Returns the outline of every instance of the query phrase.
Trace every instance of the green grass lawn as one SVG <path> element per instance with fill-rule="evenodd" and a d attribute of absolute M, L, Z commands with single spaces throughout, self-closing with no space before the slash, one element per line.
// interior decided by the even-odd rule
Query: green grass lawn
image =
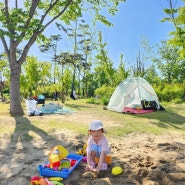
<path fill-rule="evenodd" d="M 39 132 L 48 133 L 52 134 L 54 130 L 58 129 L 65 130 L 65 129 L 76 132 L 83 135 L 87 134 L 88 125 L 91 120 L 83 121 L 88 119 L 88 117 L 96 119 L 100 119 L 104 120 L 106 127 L 109 136 L 122 136 L 126 135 L 130 133 L 138 133 L 155 134 L 157 135 L 164 134 L 175 131 L 180 133 L 185 134 L 185 104 L 169 104 L 164 106 L 165 111 L 158 111 L 151 113 L 134 115 L 136 114 L 123 114 L 106 110 L 104 110 L 102 105 L 87 104 L 85 100 L 71 100 L 66 102 L 65 107 L 75 111 L 75 113 L 70 115 L 70 117 L 74 117 L 79 116 L 76 120 L 68 119 L 69 116 L 64 115 L 46 116 L 36 116 L 30 117 L 26 115 L 24 117 L 20 117 L 12 118 L 9 114 L 9 104 L 4 103 L 0 103 L 0 135 L 5 134 L 13 134 L 14 130 L 22 132 L 26 130 L 31 130 L 38 129 Z M 24 110 L 26 110 L 25 103 L 23 103 Z"/>

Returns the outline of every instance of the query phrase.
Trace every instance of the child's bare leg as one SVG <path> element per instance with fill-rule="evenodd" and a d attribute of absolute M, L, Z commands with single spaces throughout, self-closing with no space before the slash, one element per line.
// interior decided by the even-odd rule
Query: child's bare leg
<path fill-rule="evenodd" d="M 88 164 L 85 170 L 86 172 L 89 171 L 93 170 L 95 167 L 95 163 L 96 165 L 95 161 L 96 153 L 95 151 L 91 151 L 90 163 Z"/>
<path fill-rule="evenodd" d="M 94 151 L 92 151 L 91 154 L 91 162 L 94 162 L 95 163 L 96 152 Z"/>

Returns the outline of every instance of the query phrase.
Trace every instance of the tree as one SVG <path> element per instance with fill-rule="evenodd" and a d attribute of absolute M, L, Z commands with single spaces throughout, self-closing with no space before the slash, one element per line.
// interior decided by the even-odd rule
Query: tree
<path fill-rule="evenodd" d="M 148 66 L 150 66 L 150 63 L 154 55 L 153 47 L 151 46 L 150 46 L 148 38 L 146 35 L 142 35 L 141 38 L 140 44 L 140 48 L 136 57 L 136 61 L 133 67 L 133 72 L 135 76 L 137 76 L 144 77 L 146 74 Z"/>
<path fill-rule="evenodd" d="M 95 35 L 89 32 L 89 24 L 86 24 L 86 21 L 84 20 L 80 17 L 80 18 L 74 21 L 71 21 L 69 25 L 66 26 L 59 23 L 56 23 L 57 27 L 59 30 L 64 32 L 70 40 L 71 42 L 71 50 L 74 56 L 76 55 L 76 57 L 72 57 L 77 60 L 69 60 L 69 56 L 68 58 L 68 62 L 67 61 L 65 62 L 66 55 L 64 51 L 64 55 L 61 53 L 62 64 L 64 67 L 64 63 L 70 63 L 72 64 L 73 75 L 72 79 L 71 92 L 71 98 L 72 96 L 75 88 L 78 84 L 78 95 L 81 95 L 81 86 L 83 87 L 82 92 L 83 96 L 86 95 L 87 97 L 87 79 L 86 77 L 91 65 L 87 60 L 88 56 L 89 55 L 90 55 L 93 48 L 93 42 L 92 37 Z M 76 79 L 75 79 L 78 74 L 78 82 L 76 85 Z M 67 56 L 71 55 L 69 52 Z M 81 82 L 81 78 L 83 78 L 82 83 Z M 77 57 L 80 56 L 81 54 L 81 57 Z"/>
<path fill-rule="evenodd" d="M 158 86 L 160 84 L 161 80 L 162 79 L 158 76 L 155 65 L 151 65 L 150 67 L 146 69 L 146 72 L 144 76 L 144 79 L 148 81 L 151 85 L 155 85 Z"/>
<path fill-rule="evenodd" d="M 53 71 L 54 69 L 53 76 L 53 83 L 56 84 L 56 73 L 58 60 L 57 51 L 57 44 L 60 39 L 62 39 L 60 35 L 59 34 L 57 35 L 51 35 L 51 36 L 45 44 L 40 46 L 41 53 L 42 52 L 54 53 L 53 54 L 52 60 L 54 63 L 54 64 Z M 58 98 L 58 93 L 56 89 L 55 92 L 54 96 L 55 102 Z"/>
<path fill-rule="evenodd" d="M 41 87 L 45 87 L 47 85 L 46 82 L 50 79 L 51 75 L 50 70 L 51 72 L 51 64 L 47 62 L 39 62 L 36 57 L 31 56 L 27 57 L 26 61 L 23 65 L 22 67 L 21 82 L 21 91 L 23 96 L 28 95 L 26 96 L 32 97 L 33 95 L 38 97 L 39 93 L 44 93 L 40 91 Z"/>
<path fill-rule="evenodd" d="M 83 22 L 83 20 L 78 20 L 78 19 L 74 21 L 70 24 L 70 27 L 66 28 L 62 25 L 61 24 L 57 24 L 57 26 L 59 30 L 63 30 L 72 41 L 73 55 L 72 60 L 70 62 L 73 66 L 73 76 L 71 89 L 71 93 L 70 97 L 74 99 L 76 99 L 75 95 L 74 94 L 76 88 L 75 87 L 75 83 L 77 68 L 80 75 L 81 67 L 80 63 L 84 60 L 83 55 L 79 54 L 79 46 L 77 46 L 81 43 L 82 39 L 82 35 L 83 36 L 80 29 L 81 25 L 81 22 Z M 80 93 L 80 82 L 79 80 L 78 87 L 78 96 Z"/>
<path fill-rule="evenodd" d="M 179 55 L 179 59 L 184 59 L 185 57 L 185 6 L 184 6 L 177 8 L 175 7 L 176 3 L 176 1 L 172 0 L 167 0 L 169 3 L 169 8 L 165 8 L 164 11 L 166 13 L 167 17 L 163 18 L 162 21 L 162 22 L 166 21 L 171 22 L 174 26 L 175 30 L 170 33 L 170 34 L 172 37 L 169 41 L 168 43 L 177 48 L 178 46 L 178 51 L 177 51 Z"/>
<path fill-rule="evenodd" d="M 79 49 L 82 53 L 84 57 L 84 61 L 81 62 L 79 66 L 78 64 L 79 74 L 79 80 L 81 75 L 81 70 L 83 71 L 82 78 L 82 95 L 86 97 L 87 97 L 87 89 L 88 83 L 87 74 L 89 73 L 91 65 L 92 64 L 88 61 L 90 57 L 92 52 L 95 48 L 95 46 L 93 40 L 94 35 L 89 29 L 89 25 L 84 22 L 86 21 L 82 20 L 81 21 L 79 28 L 81 32 L 82 37 L 80 41 L 79 40 L 79 45 L 80 45 Z M 80 92 L 80 85 L 79 83 L 79 87 L 78 91 Z"/>
<path fill-rule="evenodd" d="M 95 68 L 95 80 L 98 84 L 97 83 L 97 87 L 100 87 L 105 84 L 106 85 L 114 86 L 115 82 L 114 83 L 115 79 L 114 80 L 115 69 L 113 67 L 113 63 L 110 59 L 106 50 L 106 44 L 107 43 L 103 42 L 102 34 L 100 31 L 98 35 L 99 37 L 99 38 L 97 46 L 99 52 L 97 53 L 96 58 L 97 61 L 96 62 L 97 64 Z"/>
<path fill-rule="evenodd" d="M 160 71 L 162 77 L 165 81 L 170 83 L 175 82 L 183 82 L 183 81 L 185 77 L 185 60 L 179 61 L 178 47 L 174 47 L 166 43 L 168 42 L 164 41 L 160 43 L 162 44 L 161 45 L 158 50 L 158 54 L 157 57 L 154 57 L 153 61 L 157 66 Z"/>
<path fill-rule="evenodd" d="M 5 59 L 3 53 L 1 57 L 0 55 L 0 98 L 3 98 L 3 91 L 5 84 L 4 78 L 2 77 L 4 77 L 3 72 L 4 70 L 7 66 L 7 61 Z"/>
<path fill-rule="evenodd" d="M 25 61 L 29 51 L 32 45 L 37 41 L 41 43 L 46 38 L 43 34 L 45 29 L 52 24 L 55 20 L 59 19 L 64 22 L 68 23 L 72 20 L 76 20 L 77 17 L 81 16 L 83 11 L 86 9 L 94 11 L 96 15 L 94 17 L 99 20 L 107 24 L 109 23 L 104 16 L 100 14 L 101 9 L 106 7 L 113 16 L 117 10 L 119 3 L 126 0 L 112 0 L 108 1 L 94 0 L 96 1 L 89 0 L 85 1 L 79 0 L 74 1 L 72 0 L 67 0 L 63 1 L 59 0 L 47 0 L 43 1 L 37 0 L 22 0 L 20 4 L 15 0 L 15 5 L 12 3 L 13 1 L 4 0 L 4 3 L 0 2 L 0 23 L 1 27 L 0 32 L 0 37 L 3 44 L 4 50 L 7 56 L 9 62 L 10 70 L 10 114 L 13 116 L 18 116 L 24 114 L 21 104 L 20 93 L 20 82 L 21 66 Z M 20 53 L 16 52 L 20 49 Z"/>
<path fill-rule="evenodd" d="M 129 73 L 128 69 L 127 71 L 126 69 L 126 65 L 124 61 L 123 63 L 123 54 L 121 54 L 120 57 L 120 62 L 118 66 L 118 69 L 116 70 L 115 81 L 114 87 L 118 87 L 116 86 L 124 80 L 124 79 L 128 77 Z"/>

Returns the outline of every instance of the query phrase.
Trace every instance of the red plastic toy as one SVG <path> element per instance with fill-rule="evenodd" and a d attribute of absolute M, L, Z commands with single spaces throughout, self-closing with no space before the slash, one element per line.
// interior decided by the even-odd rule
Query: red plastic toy
<path fill-rule="evenodd" d="M 33 176 L 30 181 L 30 185 L 39 185 L 39 182 L 41 178 L 38 176 Z"/>

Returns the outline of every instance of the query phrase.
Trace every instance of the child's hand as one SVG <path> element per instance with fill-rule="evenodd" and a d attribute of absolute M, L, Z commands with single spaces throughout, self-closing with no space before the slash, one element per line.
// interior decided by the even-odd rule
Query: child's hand
<path fill-rule="evenodd" d="M 90 166 L 88 164 L 85 169 L 86 172 L 90 171 Z"/>
<path fill-rule="evenodd" d="M 91 171 L 95 171 L 96 168 L 90 165 L 87 165 L 87 167 L 85 169 L 86 172 Z"/>

